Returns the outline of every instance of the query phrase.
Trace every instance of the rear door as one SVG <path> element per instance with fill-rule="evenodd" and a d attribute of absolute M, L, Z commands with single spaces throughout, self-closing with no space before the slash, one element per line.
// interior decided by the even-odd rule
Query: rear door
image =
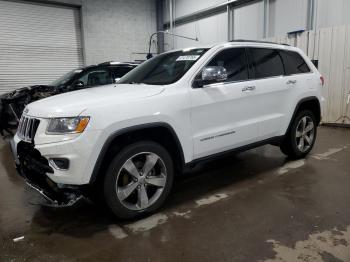
<path fill-rule="evenodd" d="M 258 119 L 258 140 L 262 140 L 282 135 L 283 126 L 286 121 L 289 107 L 287 102 L 292 92 L 296 82 L 287 83 L 285 76 L 284 65 L 280 54 L 277 49 L 268 48 L 248 47 L 247 52 L 249 61 L 250 73 L 250 78 L 255 80 L 256 90 L 256 97 L 254 107 L 256 115 Z"/>
<path fill-rule="evenodd" d="M 287 115 L 284 126 L 285 128 L 289 125 L 291 118 L 296 106 L 297 101 L 301 100 L 300 96 L 304 97 L 304 96 L 309 94 L 313 95 L 318 86 L 319 81 L 319 76 L 314 75 L 305 61 L 300 54 L 294 51 L 286 50 L 279 50 L 285 68 L 285 72 L 284 83 L 288 90 L 288 96 L 286 99 L 285 104 Z"/>

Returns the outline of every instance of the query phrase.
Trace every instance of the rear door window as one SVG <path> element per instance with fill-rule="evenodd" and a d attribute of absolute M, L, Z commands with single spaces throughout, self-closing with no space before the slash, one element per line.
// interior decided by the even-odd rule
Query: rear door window
<path fill-rule="evenodd" d="M 279 52 L 283 60 L 284 65 L 285 67 L 286 75 L 290 75 L 310 72 L 310 69 L 303 58 L 302 59 L 301 55 L 296 52 L 283 50 L 280 50 Z"/>
<path fill-rule="evenodd" d="M 260 48 L 247 48 L 248 52 L 249 61 L 250 67 L 250 79 L 258 79 L 279 76 L 284 75 L 284 66 L 280 55 L 278 51 L 274 49 Z"/>
<path fill-rule="evenodd" d="M 211 60 L 207 66 L 222 66 L 226 69 L 228 78 L 224 82 L 242 81 L 248 79 L 248 70 L 245 51 L 245 48 L 230 48 L 220 52 Z"/>

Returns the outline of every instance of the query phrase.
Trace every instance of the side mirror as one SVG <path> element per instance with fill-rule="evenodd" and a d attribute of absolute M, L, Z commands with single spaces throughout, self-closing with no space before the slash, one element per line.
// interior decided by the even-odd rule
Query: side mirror
<path fill-rule="evenodd" d="M 78 80 L 74 83 L 74 87 L 77 88 L 83 88 L 84 86 L 84 82 L 80 80 Z"/>
<path fill-rule="evenodd" d="M 115 78 L 114 81 L 115 83 L 119 83 L 117 82 L 122 78 Z"/>
<path fill-rule="evenodd" d="M 227 79 L 227 72 L 225 68 L 221 66 L 207 66 L 209 67 L 205 67 L 202 72 L 202 80 L 205 82 L 212 83 L 224 81 Z"/>
<path fill-rule="evenodd" d="M 204 67 L 200 77 L 199 75 L 195 81 L 195 87 L 199 88 L 204 86 L 207 85 L 224 81 L 227 79 L 227 72 L 224 66 L 209 66 L 205 67 Z"/>

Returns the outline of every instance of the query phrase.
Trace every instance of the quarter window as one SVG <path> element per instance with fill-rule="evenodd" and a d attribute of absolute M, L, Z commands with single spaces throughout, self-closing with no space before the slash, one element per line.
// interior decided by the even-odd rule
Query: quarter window
<path fill-rule="evenodd" d="M 231 48 L 222 51 L 218 54 L 211 60 L 207 66 L 222 66 L 226 69 L 228 77 L 225 82 L 240 81 L 248 79 L 248 70 L 246 61 L 245 48 Z"/>
<path fill-rule="evenodd" d="M 310 72 L 310 68 L 308 66 L 305 61 L 298 53 L 291 51 L 280 50 L 279 52 L 283 60 L 284 65 L 285 67 L 286 75 L 290 75 Z"/>
<path fill-rule="evenodd" d="M 248 48 L 249 57 L 250 63 L 250 69 L 251 76 L 249 77 L 255 79 L 271 77 L 284 75 L 284 66 L 280 54 L 275 49 L 257 48 Z"/>

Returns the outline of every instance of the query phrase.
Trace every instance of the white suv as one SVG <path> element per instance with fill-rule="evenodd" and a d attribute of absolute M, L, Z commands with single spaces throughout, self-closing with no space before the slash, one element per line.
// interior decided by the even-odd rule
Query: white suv
<path fill-rule="evenodd" d="M 185 167 L 218 155 L 245 150 L 266 144 L 278 145 L 285 154 L 293 158 L 301 158 L 309 153 L 315 143 L 317 127 L 321 119 L 321 111 L 323 78 L 312 63 L 301 50 L 293 47 L 264 42 L 236 41 L 216 45 L 206 48 L 191 48 L 164 53 L 149 60 L 127 74 L 116 84 L 77 91 L 48 98 L 29 104 L 23 114 L 17 134 L 14 138 L 13 149 L 20 172 L 29 184 L 38 190 L 57 205 L 71 205 L 82 195 L 97 196 L 100 192 L 109 207 L 118 217 L 129 218 L 154 211 L 161 206 L 169 194 L 175 175 L 181 172 Z"/>

